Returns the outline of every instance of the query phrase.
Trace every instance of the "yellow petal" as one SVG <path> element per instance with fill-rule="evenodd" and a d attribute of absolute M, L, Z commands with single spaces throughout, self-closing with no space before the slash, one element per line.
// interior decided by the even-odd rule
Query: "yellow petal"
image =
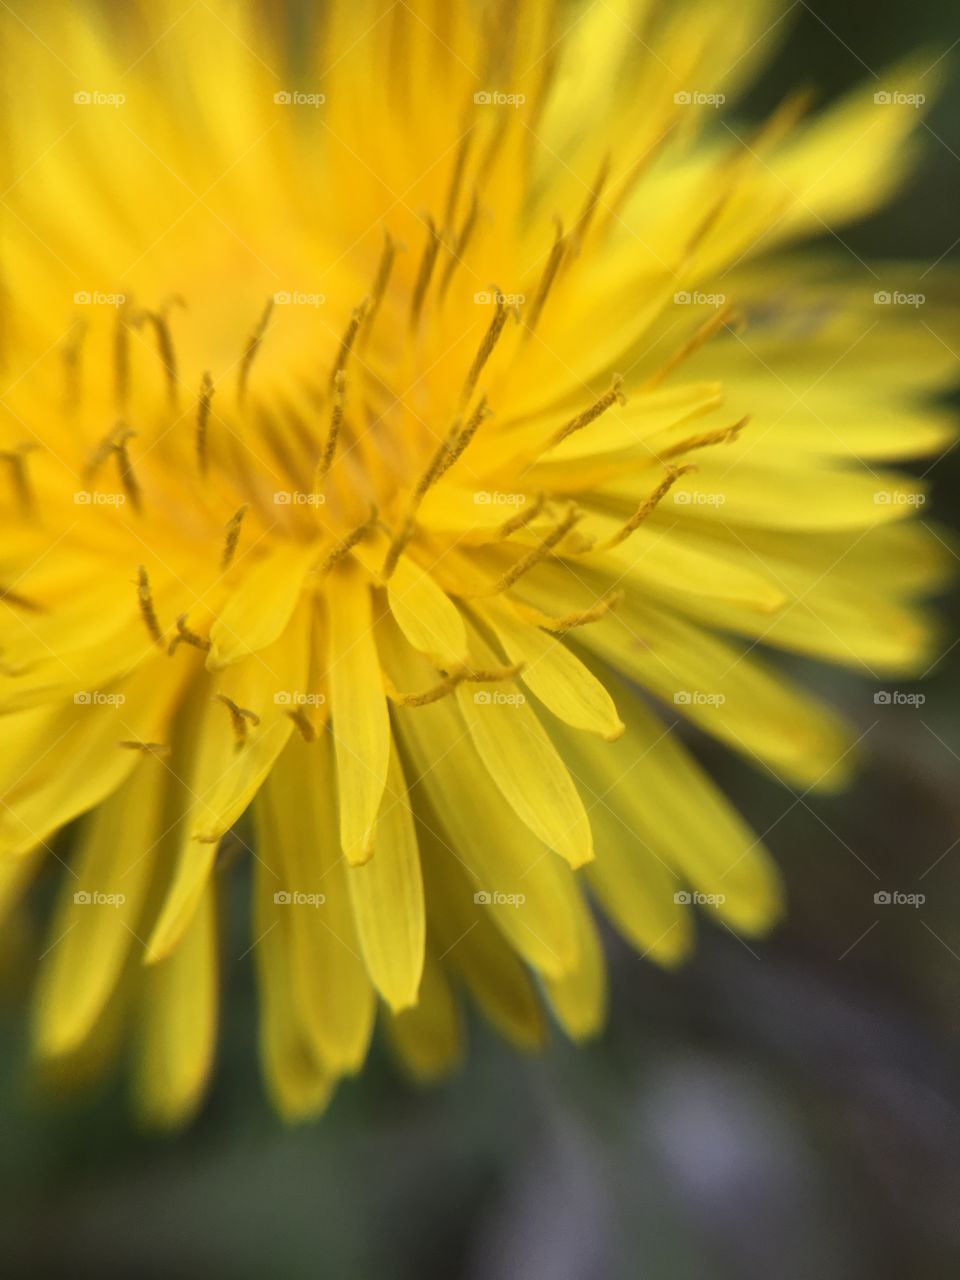
<path fill-rule="evenodd" d="M 425 939 L 425 910 L 417 839 L 403 774 L 395 747 L 391 752 L 390 767 L 375 837 L 375 856 L 364 866 L 348 867 L 347 880 L 361 949 L 372 981 L 393 1012 L 415 1005 L 423 966 Z"/>
<path fill-rule="evenodd" d="M 328 672 L 338 785 L 341 843 L 344 854 L 353 865 L 363 864 L 372 853 L 376 820 L 386 783 L 390 752 L 390 727 L 378 656 L 374 641 L 370 589 L 366 579 L 350 571 L 342 571 L 334 581 L 327 621 L 329 630 Z"/>
<path fill-rule="evenodd" d="M 406 1069 L 415 1079 L 427 1082 L 440 1078 L 458 1065 L 462 1052 L 462 1027 L 456 999 L 440 963 L 428 952 L 425 961 L 418 1000 L 416 1006 L 388 1016 L 387 1028 L 391 1045 Z"/>

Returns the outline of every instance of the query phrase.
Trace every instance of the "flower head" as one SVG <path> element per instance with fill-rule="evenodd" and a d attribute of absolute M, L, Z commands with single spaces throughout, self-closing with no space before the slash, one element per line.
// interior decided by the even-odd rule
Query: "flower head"
<path fill-rule="evenodd" d="M 871 670 L 910 670 L 925 654 L 929 631 L 908 600 L 939 572 L 935 544 L 903 520 L 922 499 L 922 485 L 877 468 L 942 446 L 950 427 L 918 397 L 946 374 L 942 348 L 906 308 L 879 309 L 856 261 L 786 258 L 784 246 L 871 209 L 896 179 L 916 108 L 858 98 L 809 123 L 795 99 L 751 134 L 723 115 L 781 13 L 769 5 L 459 5 L 343 0 L 315 19 L 293 5 L 156 0 L 126 8 L 38 6 L 4 32 L 19 103 L 5 149 L 3 557 L 0 563 L 0 675 L 5 747 L 0 762 L 0 889 L 12 905 L 62 827 L 80 820 L 38 984 L 35 1049 L 46 1062 L 101 1065 L 136 1025 L 139 1099 L 155 1121 L 179 1121 L 200 1099 L 214 1052 L 218 980 L 218 890 L 242 854 L 253 865 L 252 947 L 260 977 L 263 1062 L 271 1093 L 288 1116 L 319 1111 L 338 1078 L 361 1068 L 379 1001 L 399 1056 L 425 1078 L 458 1058 L 460 989 L 515 1043 L 541 1043 L 545 1003 L 574 1038 L 591 1034 L 604 1014 L 604 969 L 586 890 L 645 955 L 671 965 L 689 950 L 696 902 L 747 934 L 766 929 L 779 911 L 778 876 L 764 848 L 687 753 L 675 730 L 687 719 L 799 788 L 839 785 L 852 759 L 850 731 L 759 654 L 758 643 Z"/>

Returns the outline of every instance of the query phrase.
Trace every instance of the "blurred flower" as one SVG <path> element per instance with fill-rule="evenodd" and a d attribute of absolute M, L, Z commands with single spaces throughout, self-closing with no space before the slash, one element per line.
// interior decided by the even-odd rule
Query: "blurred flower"
<path fill-rule="evenodd" d="M 138 1101 L 155 1123 L 177 1123 L 199 1103 L 215 1052 L 219 943 L 216 893 L 239 848 L 251 852 L 263 1063 L 272 1095 L 286 1116 L 312 1115 L 366 1056 L 379 999 L 394 1048 L 414 1074 L 430 1078 L 458 1060 L 460 988 L 519 1046 L 543 1042 L 543 1000 L 573 1038 L 594 1033 L 604 1016 L 604 967 L 585 888 L 643 954 L 672 965 L 689 950 L 695 905 L 748 934 L 766 929 L 779 911 L 778 876 L 760 843 L 689 756 L 673 731 L 684 717 L 801 789 L 840 785 L 852 759 L 849 730 L 760 656 L 757 642 L 874 671 L 911 671 L 928 651 L 928 627 L 908 602 L 941 571 L 937 544 L 909 523 L 923 486 L 876 467 L 941 448 L 951 429 L 920 397 L 949 371 L 931 303 L 921 325 L 906 271 L 884 300 L 859 262 L 787 259 L 783 246 L 873 209 L 899 176 L 918 105 L 909 69 L 889 103 L 867 93 L 810 123 L 796 100 L 749 136 L 724 115 L 783 14 L 773 5 L 607 3 L 564 12 L 551 5 L 334 2 L 320 20 L 289 4 L 153 2 L 125 7 L 33 5 L 28 24 L 6 24 L 5 63 L 16 103 L 4 152 L 4 456 L 0 886 L 11 909 L 63 826 L 81 817 L 38 979 L 36 1054 L 68 1075 L 100 1069 L 126 1039 L 136 1044 Z"/>

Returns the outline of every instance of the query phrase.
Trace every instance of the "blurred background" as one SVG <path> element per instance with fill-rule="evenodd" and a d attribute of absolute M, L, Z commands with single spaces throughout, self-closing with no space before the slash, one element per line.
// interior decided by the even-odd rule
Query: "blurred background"
<path fill-rule="evenodd" d="M 22 981 L 9 974 L 0 988 L 0 1267 L 5 1276 L 191 1277 L 464 1280 L 768 1280 L 935 1280 L 960 1274 L 960 647 L 960 593 L 945 599 L 947 651 L 921 685 L 897 687 L 926 695 L 923 706 L 877 706 L 868 682 L 810 665 L 802 675 L 866 731 L 871 752 L 854 790 L 838 798 L 795 797 L 706 741 L 699 754 L 769 844 L 788 880 L 790 915 L 773 939 L 748 944 L 703 919 L 698 954 L 681 973 L 664 974 L 608 936 L 613 1002 L 607 1033 L 584 1051 L 556 1041 L 541 1058 L 519 1057 L 476 1023 L 463 1074 L 430 1092 L 409 1086 L 379 1049 L 362 1078 L 343 1087 L 318 1125 L 286 1131 L 268 1108 L 257 1073 L 252 965 L 245 952 L 246 885 L 235 875 L 223 1040 L 211 1098 L 190 1131 L 161 1141 L 140 1135 L 131 1123 L 121 1080 L 93 1100 L 52 1106 L 32 1089 L 27 1071 Z M 956 269 L 960 183 L 960 15 L 952 0 L 799 2 L 790 16 L 791 34 L 745 106 L 759 118 L 795 83 L 813 83 L 827 98 L 877 74 L 912 49 L 939 68 L 942 92 L 923 128 L 924 153 L 915 180 L 888 210 L 844 234 L 860 256 L 943 259 L 928 279 L 941 282 Z M 935 518 L 947 527 L 960 525 L 960 448 L 930 468 Z M 924 895 L 922 906 L 875 903 L 877 892 Z M 944 338 L 960 350 L 960 325 Z"/>

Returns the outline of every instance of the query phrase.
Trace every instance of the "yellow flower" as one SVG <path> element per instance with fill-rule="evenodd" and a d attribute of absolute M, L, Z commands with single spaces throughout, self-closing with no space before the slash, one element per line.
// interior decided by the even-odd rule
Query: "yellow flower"
<path fill-rule="evenodd" d="M 65 825 L 79 820 L 39 973 L 34 1040 L 39 1058 L 71 1076 L 101 1068 L 125 1040 L 136 1045 L 138 1101 L 155 1123 L 177 1123 L 200 1101 L 214 1055 L 219 951 L 216 895 L 240 849 L 250 855 L 265 1078 L 284 1115 L 312 1115 L 366 1056 L 378 1003 L 397 1054 L 421 1078 L 446 1070 L 460 1055 L 460 989 L 517 1045 L 542 1043 L 545 1005 L 573 1038 L 595 1032 L 604 1013 L 603 963 L 586 891 L 644 954 L 670 965 L 687 954 L 696 902 L 746 934 L 766 929 L 779 911 L 778 875 L 762 846 L 686 752 L 673 730 L 685 718 L 799 789 L 840 785 L 851 761 L 851 732 L 759 654 L 758 642 L 873 672 L 914 670 L 929 648 L 928 628 L 909 601 L 939 575 L 938 544 L 908 522 L 924 487 L 884 464 L 942 448 L 951 427 L 921 398 L 949 373 L 950 356 L 909 305 L 876 305 L 877 277 L 845 251 L 836 227 L 876 206 L 904 169 L 916 78 L 905 68 L 895 102 L 862 95 L 809 122 L 794 99 L 759 131 L 737 124 L 733 100 L 784 15 L 768 3 L 463 4 L 348 0 L 307 9 L 242 0 L 143 0 L 130 6 L 37 4 L 3 23 L 10 117 L 4 156 L 3 507 L 0 622 L 0 890 L 11 909 Z M 786 244 L 829 231 L 833 258 L 785 258 Z"/>

